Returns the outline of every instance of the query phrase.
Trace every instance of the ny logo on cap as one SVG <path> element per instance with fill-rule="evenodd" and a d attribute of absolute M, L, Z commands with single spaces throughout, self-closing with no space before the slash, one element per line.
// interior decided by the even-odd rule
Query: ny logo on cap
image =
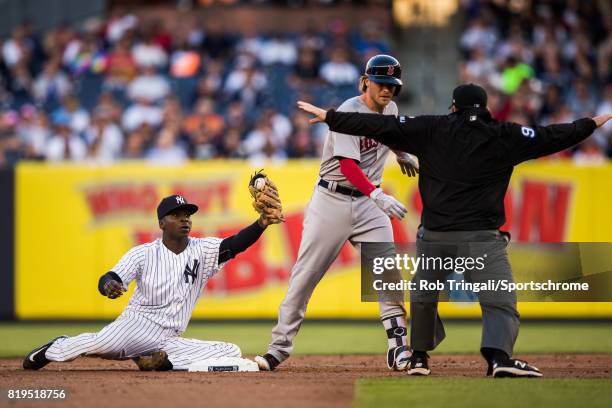
<path fill-rule="evenodd" d="M 394 73 L 394 66 L 390 65 L 389 64 L 387 74 L 388 76 L 392 76 Z"/>
<path fill-rule="evenodd" d="M 177 204 L 185 204 L 185 200 L 182 196 L 178 195 L 177 197 L 176 195 L 176 200 Z"/>

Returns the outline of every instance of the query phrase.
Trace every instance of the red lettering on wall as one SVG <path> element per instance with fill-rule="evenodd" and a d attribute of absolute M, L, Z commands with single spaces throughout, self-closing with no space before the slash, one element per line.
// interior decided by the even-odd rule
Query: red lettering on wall
<path fill-rule="evenodd" d="M 191 202 L 199 206 L 199 212 L 206 213 L 211 212 L 211 206 L 216 204 L 224 213 L 230 206 L 231 208 L 229 198 L 231 190 L 231 183 L 227 181 L 222 181 L 218 182 L 213 182 L 201 185 L 193 185 L 177 184 L 172 187 L 172 194 L 184 195 Z"/>
<path fill-rule="evenodd" d="M 98 189 L 93 189 L 85 192 L 85 196 L 91 212 L 95 218 L 103 217 L 114 213 L 123 212 L 138 212 L 149 215 L 153 212 L 158 203 L 159 199 L 156 188 L 153 184 L 135 185 L 130 184 L 126 185 L 111 185 L 102 187 Z"/>
<path fill-rule="evenodd" d="M 294 261 L 297 259 L 301 240 L 304 216 L 305 215 L 301 212 L 288 215 L 286 215 L 286 219 L 285 223 L 281 224 L 287 232 L 286 237 L 288 241 L 291 259 Z"/>
<path fill-rule="evenodd" d="M 416 215 L 420 217 L 423 209 L 423 205 L 422 200 L 420 193 L 418 189 L 414 189 L 410 198 L 409 201 L 411 204 L 412 208 Z"/>
<path fill-rule="evenodd" d="M 504 198 L 504 205 L 506 222 L 500 228 L 501 230 L 506 231 L 510 231 L 513 227 L 513 213 L 514 209 L 513 202 L 512 189 L 508 188 L 507 192 Z"/>
<path fill-rule="evenodd" d="M 264 285 L 266 281 L 266 266 L 263 260 L 262 250 L 262 244 L 263 240 L 260 239 L 246 251 L 238 255 L 224 267 L 224 273 L 219 276 L 218 282 L 226 291 L 230 292 L 243 289 L 255 289 Z M 238 229 L 226 230 L 219 231 L 218 236 L 225 237 L 230 236 L 240 231 L 239 227 Z"/>
<path fill-rule="evenodd" d="M 522 203 L 519 223 L 519 241 L 528 241 L 532 239 L 532 233 L 538 226 L 539 241 L 546 242 L 559 242 L 563 241 L 565 232 L 571 190 L 570 186 L 532 181 L 526 181 L 523 186 Z"/>

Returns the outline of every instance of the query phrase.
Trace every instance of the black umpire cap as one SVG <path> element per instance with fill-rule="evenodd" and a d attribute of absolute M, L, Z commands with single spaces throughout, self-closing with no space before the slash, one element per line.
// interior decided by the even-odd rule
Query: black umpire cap
<path fill-rule="evenodd" d="M 187 202 L 187 201 L 183 196 L 179 195 L 172 195 L 162 199 L 157 208 L 157 213 L 158 219 L 161 219 L 168 214 L 176 209 L 183 208 L 189 211 L 190 215 L 198 211 L 198 206 Z"/>
<path fill-rule="evenodd" d="M 473 84 L 464 84 L 457 87 L 453 90 L 453 99 L 449 109 L 454 105 L 458 110 L 476 108 L 486 108 L 487 104 L 487 94 L 483 87 Z"/>

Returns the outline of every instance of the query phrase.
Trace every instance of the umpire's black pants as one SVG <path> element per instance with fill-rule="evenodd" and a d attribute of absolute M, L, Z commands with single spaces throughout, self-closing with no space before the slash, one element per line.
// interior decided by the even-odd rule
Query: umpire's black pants
<path fill-rule="evenodd" d="M 496 230 L 439 232 L 426 230 L 422 226 L 417 233 L 417 255 L 430 258 L 435 257 L 447 258 L 468 257 L 476 258 L 484 256 L 484 268 L 480 270 L 473 269 L 464 276 L 466 282 L 482 282 L 502 280 L 513 282 L 512 273 L 506 250 L 508 240 L 505 235 Z M 445 336 L 444 327 L 437 312 L 439 290 L 419 290 L 420 281 L 435 282 L 445 282 L 452 270 L 419 267 L 413 279 L 417 288 L 410 293 L 410 309 L 411 345 L 414 350 L 427 351 L 435 349 Z M 481 291 L 477 293 L 482 312 L 483 327 L 481 341 L 481 348 L 493 348 L 502 350 L 511 357 L 514 344 L 518 335 L 519 323 L 519 314 L 516 307 L 517 300 L 515 292 L 499 291 Z"/>

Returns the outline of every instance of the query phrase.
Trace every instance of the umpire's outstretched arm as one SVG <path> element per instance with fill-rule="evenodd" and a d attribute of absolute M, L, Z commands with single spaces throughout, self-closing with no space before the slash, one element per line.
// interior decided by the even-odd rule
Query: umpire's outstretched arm
<path fill-rule="evenodd" d="M 310 123 L 326 121 L 331 131 L 352 135 L 366 135 L 396 150 L 406 151 L 420 157 L 430 141 L 432 134 L 448 116 L 419 116 L 413 117 L 370 114 L 347 112 L 338 112 L 332 109 L 327 111 L 310 104 L 298 101 L 299 108 L 316 116 Z M 502 123 L 499 129 L 507 154 L 502 155 L 511 161 L 511 166 L 523 161 L 555 153 L 570 147 L 582 141 L 592 134 L 595 129 L 603 125 L 612 118 L 612 113 L 591 118 L 584 118 L 571 123 L 540 126 L 532 128 L 513 123 Z"/>
<path fill-rule="evenodd" d="M 352 135 L 365 135 L 382 143 L 393 149 L 404 151 L 419 156 L 424 149 L 432 129 L 439 117 L 433 116 L 421 116 L 413 117 L 358 113 L 350 112 L 337 112 L 333 109 L 326 112 L 325 120 L 331 131 Z"/>

